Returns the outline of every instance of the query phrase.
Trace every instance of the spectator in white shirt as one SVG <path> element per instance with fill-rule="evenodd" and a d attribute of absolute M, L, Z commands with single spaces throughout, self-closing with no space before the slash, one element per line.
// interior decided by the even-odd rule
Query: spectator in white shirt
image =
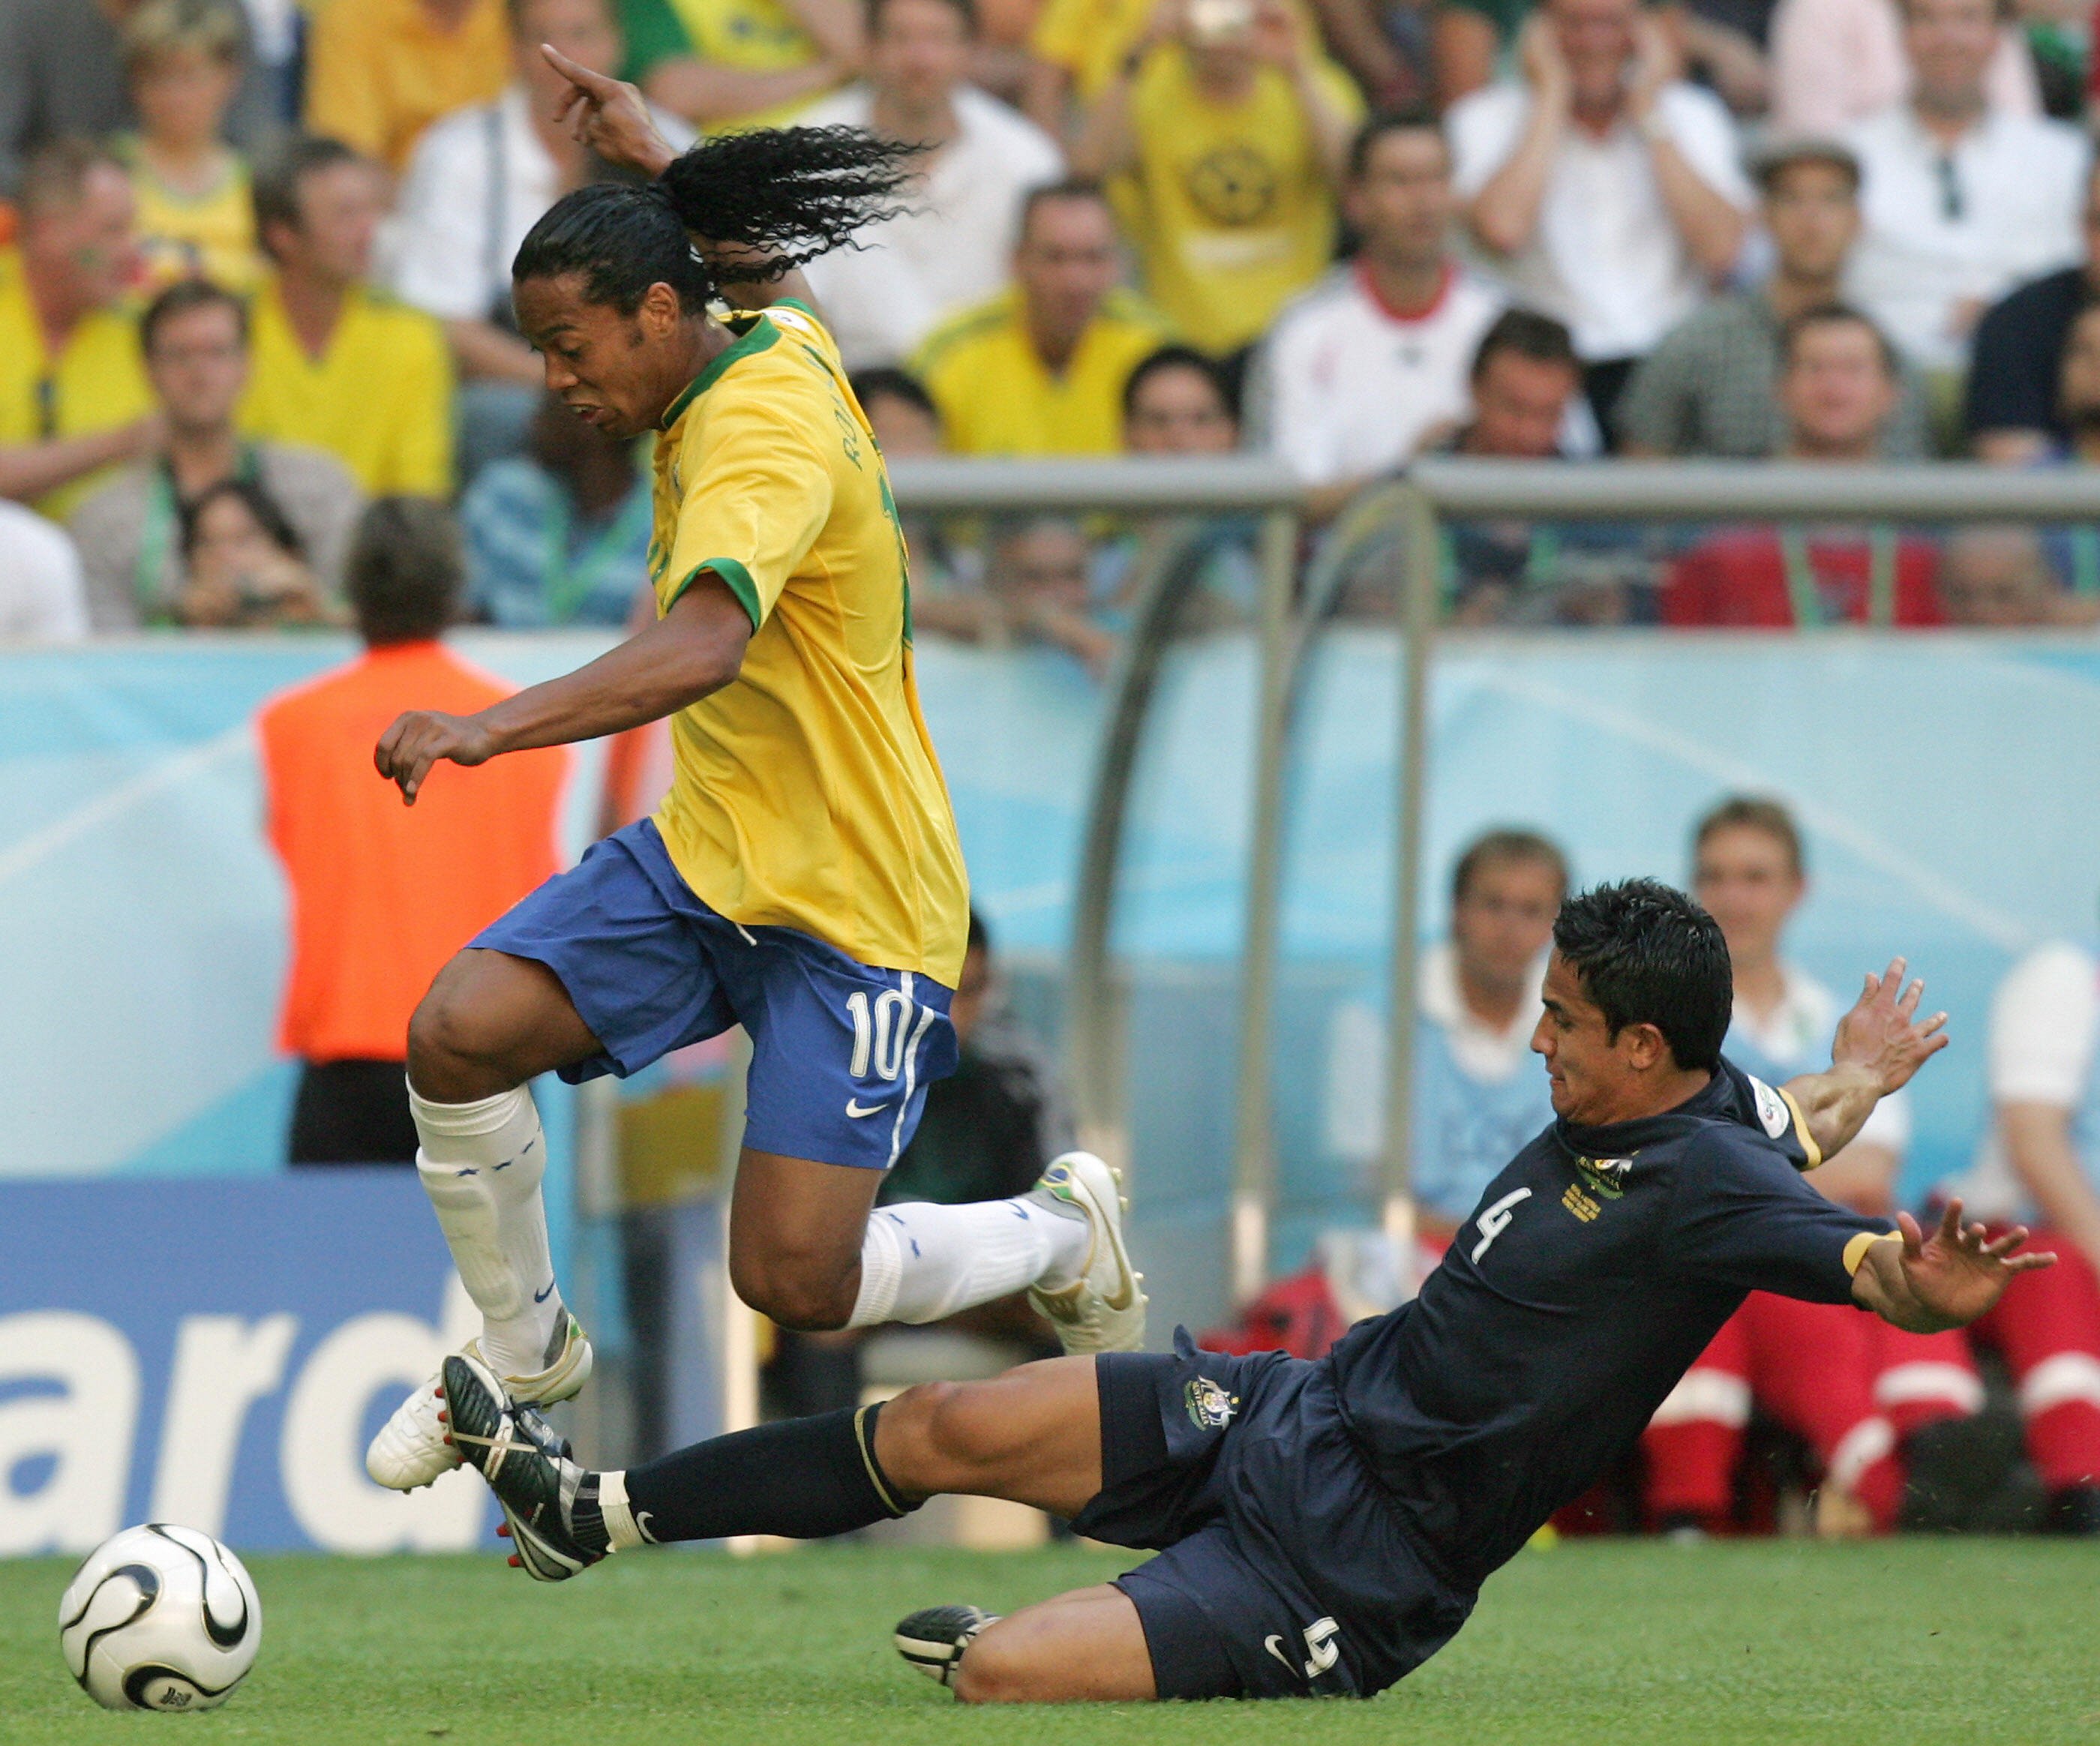
<path fill-rule="evenodd" d="M 1712 1528 L 1726 1520 L 1733 1497 L 1732 1475 L 1754 1401 L 1807 1442 L 1823 1470 L 1816 1522 L 1820 1533 L 1851 1533 L 1890 1527 L 1902 1493 L 1904 1462 L 1928 1428 L 1976 1412 L 1983 1394 L 1960 1331 L 1915 1334 L 1858 1316 L 1849 1307 L 1809 1304 L 1754 1291 L 1661 1404 L 1643 1443 L 1649 1510 L 1665 1528 Z M 1732 1019 L 1723 1047 L 1728 1060 L 1768 1087 L 1827 1066 L 1843 1008 L 1837 997 L 1780 955 L 1783 933 L 1807 891 L 1800 831 L 1785 807 L 1769 799 L 1736 795 L 1721 800 L 1699 820 L 1693 834 L 1693 893 L 1723 931 L 1735 983 Z M 1829 1199 L 1874 1217 L 1892 1215 L 1901 1154 L 1911 1135 L 1908 1100 L 1901 1093 L 1881 1101 L 1853 1141 L 1807 1179 Z"/>
<path fill-rule="evenodd" d="M 1515 300 L 1561 319 L 1571 328 L 1599 425 L 1611 430 L 1610 409 L 1635 363 L 1737 262 L 1754 196 L 1740 165 L 1734 126 L 1719 99 L 1679 78 L 1678 59 L 1662 24 L 1634 0 L 1546 0 L 1520 33 L 1521 78 L 1473 92 L 1448 115 L 1457 186 L 1471 234 Z"/>
<path fill-rule="evenodd" d="M 68 536 L 42 516 L 18 504 L 0 499 L 0 642 L 19 641 L 61 642 L 81 640 L 88 634 L 89 620 L 82 563 Z"/>
<path fill-rule="evenodd" d="M 510 306 L 510 262 L 531 226 L 563 194 L 609 172 L 556 118 L 570 86 L 539 51 L 545 42 L 591 70 L 610 73 L 620 67 L 624 46 L 610 0 L 511 0 L 513 82 L 496 101 L 457 111 L 429 127 L 415 145 L 399 201 L 392 281 L 396 295 L 443 322 L 458 368 L 462 485 L 488 460 L 520 452 L 543 386 L 540 360 L 517 333 Z M 656 113 L 656 126 L 675 148 L 691 143 L 691 130 L 666 112 Z"/>
<path fill-rule="evenodd" d="M 1899 0 L 1777 0 L 1770 24 L 1771 128 L 1778 137 L 1832 134 L 1909 96 L 1912 70 L 1905 54 Z M 2025 32 L 2016 20 L 2001 22 L 1986 81 L 1992 106 L 2006 112 L 2032 116 L 2042 112 L 2038 83 Z"/>
<path fill-rule="evenodd" d="M 1977 1168 L 1959 1188 L 1969 1213 L 1994 1222 L 2022 1221 L 2036 1226 L 2031 1248 L 2058 1254 L 2058 1265 L 2034 1275 L 1974 1327 L 1976 1335 L 1999 1348 L 2010 1367 L 2024 1425 L 2027 1453 L 2051 1498 L 2048 1526 L 2067 1532 L 2100 1533 L 2100 956 L 2089 940 L 2052 941 L 2032 950 L 2007 975 L 1992 1000 L 1986 1065 L 1995 1118 Z"/>
<path fill-rule="evenodd" d="M 848 365 L 855 369 L 893 364 L 912 353 L 943 316 L 997 293 L 1008 279 L 1024 196 L 1063 177 L 1064 159 L 1049 135 L 1020 112 L 967 82 L 977 43 L 973 0 L 870 0 L 866 81 L 818 103 L 798 118 L 800 125 L 862 126 L 888 139 L 924 142 L 923 184 L 913 192 L 909 209 L 858 233 L 858 248 L 836 250 L 805 268 Z"/>
<path fill-rule="evenodd" d="M 1503 295 L 1454 258 L 1451 232 L 1456 210 L 1449 152 L 1439 123 L 1429 114 L 1400 114 L 1368 121 L 1352 140 L 1343 193 L 1343 214 L 1361 242 L 1357 255 L 1286 307 L 1255 359 L 1249 390 L 1255 445 L 1268 449 L 1314 488 L 1308 505 L 1322 519 L 1369 480 L 1397 471 L 1427 439 L 1463 422 L 1470 410 L 1469 373 L 1481 337 L 1507 303 Z"/>
<path fill-rule="evenodd" d="M 1847 271 L 1848 294 L 1877 320 L 1906 355 L 1926 370 L 1950 375 L 1961 368 L 1970 333 L 1983 308 L 2016 283 L 2080 258 L 2079 222 L 2089 150 L 2083 135 L 2067 124 L 2003 111 L 1992 104 L 1985 78 L 1997 44 L 1995 0 L 1904 0 L 1904 44 L 1914 73 L 1911 96 L 1856 125 L 1846 136 L 1863 165 L 1864 236 Z"/>

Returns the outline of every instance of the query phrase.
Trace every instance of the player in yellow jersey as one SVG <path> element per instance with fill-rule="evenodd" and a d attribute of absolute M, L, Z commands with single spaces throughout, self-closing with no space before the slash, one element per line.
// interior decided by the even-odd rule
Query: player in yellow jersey
<path fill-rule="evenodd" d="M 746 289 L 770 285 L 893 205 L 910 174 L 906 152 L 853 129 L 765 131 L 717 138 L 673 161 L 632 89 L 549 55 L 574 82 L 571 121 L 601 153 L 653 173 L 646 185 L 594 184 L 565 196 L 535 225 L 513 264 L 519 328 L 544 355 L 548 390 L 609 437 L 655 431 L 655 624 L 585 668 L 464 718 L 424 711 L 401 716 L 379 742 L 375 763 L 410 804 L 437 761 L 474 765 L 505 752 L 595 738 L 672 716 L 676 779 L 660 813 L 608 838 L 483 933 L 440 973 L 410 1024 L 408 1066 L 421 1179 L 483 1325 L 475 1353 L 520 1404 L 567 1399 L 589 1373 L 590 1347 L 554 1285 L 539 1187 L 545 1147 L 527 1082 L 536 1074 L 621 1074 L 740 1022 L 752 1043 L 746 1132 L 730 1211 L 730 1272 L 742 1298 L 785 1326 L 813 1329 L 932 1320 L 1026 1286 L 1076 1351 L 1141 1344 L 1144 1302 L 1124 1252 L 1113 1174 L 1086 1153 L 1056 1160 L 1029 1196 L 973 1206 L 891 1206 L 869 1217 L 881 1175 L 912 1135 L 929 1082 L 952 1070 L 956 1050 L 946 1012 L 965 948 L 967 884 L 949 802 L 915 692 L 907 561 L 881 457 L 830 335 L 810 306 L 791 298 L 719 320 L 708 258 L 736 260 Z M 408 1489 L 457 1465 L 433 1384 L 411 1395 L 371 1445 L 367 1467 L 380 1483 Z M 843 1413 L 825 1424 L 820 1462 L 858 1463 L 873 1416 Z"/>

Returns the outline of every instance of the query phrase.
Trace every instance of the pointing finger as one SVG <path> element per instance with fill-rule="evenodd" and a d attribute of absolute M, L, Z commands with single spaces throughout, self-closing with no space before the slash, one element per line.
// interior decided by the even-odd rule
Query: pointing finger
<path fill-rule="evenodd" d="M 540 46 L 540 52 L 549 65 L 584 90 L 599 95 L 607 95 L 616 86 L 617 82 L 576 61 L 549 44 L 543 42 Z"/>

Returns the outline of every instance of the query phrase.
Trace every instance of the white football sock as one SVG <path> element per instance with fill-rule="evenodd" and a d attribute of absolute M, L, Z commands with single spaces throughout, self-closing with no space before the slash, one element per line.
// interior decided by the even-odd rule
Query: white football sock
<path fill-rule="evenodd" d="M 533 1100 L 523 1087 L 465 1104 L 426 1101 L 410 1086 L 410 1104 L 421 1140 L 417 1166 L 466 1290 L 485 1318 L 480 1349 L 491 1366 L 502 1377 L 533 1376 L 548 1366 L 556 1329 L 564 1325 L 564 1306 L 554 1283 L 541 1188 L 545 1162 L 545 1140 Z"/>
<path fill-rule="evenodd" d="M 1088 1254 L 1091 1228 L 1084 1216 L 1065 1217 L 1024 1197 L 955 1206 L 907 1201 L 872 1210 L 862 1246 L 861 1289 L 848 1326 L 865 1327 L 891 1321 L 919 1324 L 936 1321 L 966 1307 L 1038 1284 L 1063 1285 L 1076 1276 Z"/>

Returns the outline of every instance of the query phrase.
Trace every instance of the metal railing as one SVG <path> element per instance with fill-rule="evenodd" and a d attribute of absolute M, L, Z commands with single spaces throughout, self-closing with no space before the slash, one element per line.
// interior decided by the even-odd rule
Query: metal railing
<path fill-rule="evenodd" d="M 923 513 L 1110 512 L 1260 517 L 1260 718 L 1257 734 L 1234 1123 L 1233 1281 L 1243 1295 L 1258 1287 L 1266 1258 L 1266 1211 L 1274 1178 L 1269 1054 L 1277 950 L 1285 756 L 1288 743 L 1292 615 L 1303 484 L 1276 463 L 1248 456 L 1195 459 L 898 461 L 890 472 L 899 509 Z M 1132 631 L 1108 679 L 1110 699 L 1090 790 L 1075 904 L 1066 1018 L 1070 1075 L 1083 1143 L 1122 1167 L 1131 1163 L 1122 1075 L 1124 1033 L 1122 990 L 1109 963 L 1113 912 L 1129 793 L 1141 731 L 1180 606 L 1199 582 L 1201 527 L 1193 526 L 1158 545 L 1149 569 L 1135 581 Z"/>
<path fill-rule="evenodd" d="M 1446 518 L 1500 516 L 1562 520 L 1741 521 L 1874 520 L 1922 522 L 2001 520 L 2071 522 L 2100 519 L 2100 470 L 2017 472 L 1962 463 L 1866 467 L 1775 463 L 1626 462 L 1582 465 L 1436 458 L 1419 461 L 1393 491 L 1394 507 L 1405 526 L 1397 840 L 1391 966 L 1386 1124 L 1381 1156 L 1382 1223 L 1396 1243 L 1407 1242 L 1414 1229 L 1410 1150 L 1418 1014 L 1418 918 L 1427 767 L 1427 692 L 1441 578 L 1440 524 Z"/>
<path fill-rule="evenodd" d="M 1358 533 L 1396 523 L 1402 556 L 1397 813 L 1385 1124 L 1379 1177 L 1383 1224 L 1401 1242 L 1413 1233 L 1411 1144 L 1428 686 L 1442 584 L 1442 523 L 1447 519 L 1507 516 L 1552 521 L 2100 522 L 2100 470 L 2012 472 L 1964 464 L 1862 467 L 1757 463 L 1524 463 L 1433 458 L 1352 507 L 1345 519 Z M 1293 605 L 1302 488 L 1278 466 L 1250 456 L 1197 460 L 898 462 L 891 473 L 900 506 L 928 513 L 1096 511 L 1256 515 L 1263 518 L 1259 709 L 1241 990 L 1231 1240 L 1233 1287 L 1243 1298 L 1260 1285 L 1274 1181 L 1270 1050 L 1277 969 L 1286 752 L 1305 666 L 1340 593 L 1347 566 L 1334 560 L 1313 564 L 1301 603 Z M 1132 765 L 1177 605 L 1197 581 L 1188 544 L 1170 541 L 1139 585 L 1132 633 L 1110 680 L 1111 699 L 1091 796 L 1076 902 L 1069 1007 L 1070 1072 L 1085 1142 L 1118 1162 L 1127 1161 L 1128 1140 L 1120 1087 L 1121 1002 L 1108 954 Z"/>

